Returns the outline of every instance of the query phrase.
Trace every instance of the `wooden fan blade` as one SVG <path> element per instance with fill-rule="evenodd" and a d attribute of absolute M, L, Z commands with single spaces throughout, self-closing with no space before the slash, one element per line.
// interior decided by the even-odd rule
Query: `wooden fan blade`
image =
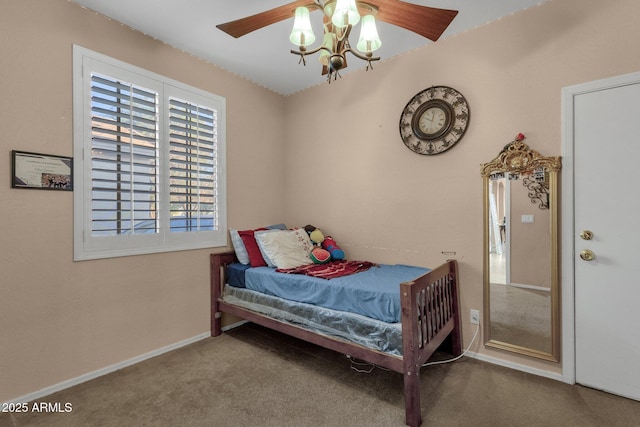
<path fill-rule="evenodd" d="M 378 6 L 378 11 L 375 17 L 379 20 L 404 28 L 423 36 L 433 41 L 437 41 L 458 13 L 458 11 L 445 9 L 434 8 L 408 3 L 398 0 L 375 0 Z"/>
<path fill-rule="evenodd" d="M 298 0 L 291 3 L 263 12 L 233 21 L 217 25 L 217 28 L 236 38 L 243 36 L 251 32 L 286 19 L 293 17 L 296 8 L 301 6 L 314 7 L 313 0 Z"/>

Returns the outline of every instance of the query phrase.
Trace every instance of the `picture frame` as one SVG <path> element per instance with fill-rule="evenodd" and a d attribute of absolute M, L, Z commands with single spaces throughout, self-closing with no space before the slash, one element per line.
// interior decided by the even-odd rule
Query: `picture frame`
<path fill-rule="evenodd" d="M 73 191 L 73 158 L 71 157 L 53 155 L 22 151 L 12 150 L 12 165 L 11 188 L 18 188 L 47 190 L 68 191 Z"/>

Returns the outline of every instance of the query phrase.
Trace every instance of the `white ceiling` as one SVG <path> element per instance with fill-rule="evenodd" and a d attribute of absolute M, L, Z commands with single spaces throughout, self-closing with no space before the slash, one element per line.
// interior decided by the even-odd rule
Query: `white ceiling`
<path fill-rule="evenodd" d="M 280 94 L 288 95 L 312 86 L 326 83 L 326 78 L 320 74 L 321 68 L 315 57 L 307 58 L 307 67 L 298 64 L 299 57 L 289 52 L 294 46 L 288 41 L 293 18 L 277 23 L 236 39 L 217 29 L 216 25 L 258 13 L 286 4 L 291 0 L 263 0 L 259 1 L 235 0 L 69 0 L 97 12 L 165 43 L 223 68 Z M 440 39 L 469 30 L 544 2 L 543 0 L 414 0 L 410 2 L 431 7 L 459 10 L 458 14 Z M 433 42 L 412 32 L 378 21 L 378 29 L 383 45 L 376 53 L 384 60 Z M 317 38 L 321 32 L 321 14 L 317 11 L 311 14 Z M 365 66 L 364 62 L 353 58 L 346 70 L 341 71 L 342 75 Z M 359 31 L 355 30 L 352 38 L 357 37 Z"/>

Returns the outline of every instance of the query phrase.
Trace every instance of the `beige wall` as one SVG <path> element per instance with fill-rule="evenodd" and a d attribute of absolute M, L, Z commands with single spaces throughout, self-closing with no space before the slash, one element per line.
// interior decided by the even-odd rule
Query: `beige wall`
<path fill-rule="evenodd" d="M 377 62 L 373 71 L 360 70 L 345 76 L 335 84 L 318 86 L 287 99 L 285 133 L 287 139 L 286 200 L 287 221 L 291 223 L 311 223 L 331 233 L 349 256 L 383 262 L 397 262 L 434 266 L 450 256 L 442 252 L 456 251 L 462 283 L 462 309 L 465 347 L 475 332 L 469 322 L 469 309 L 482 309 L 482 184 L 479 165 L 491 161 L 520 131 L 527 136 L 526 142 L 534 149 L 548 156 L 561 155 L 561 87 L 640 70 L 640 32 L 637 25 L 640 3 L 636 0 L 551 0 L 528 10 L 386 61 Z M 401 111 L 412 96 L 431 85 L 449 85 L 460 91 L 469 102 L 471 113 L 470 125 L 462 141 L 448 152 L 432 157 L 423 157 L 407 150 L 399 136 L 398 125 Z M 475 344 L 471 349 L 482 354 L 556 373 L 560 372 L 560 365 L 512 355 Z"/>
<path fill-rule="evenodd" d="M 284 98 L 249 82 L 64 0 L 2 0 L 0 10 L 0 69 L 2 93 L 0 100 L 0 183 L 0 317 L 0 401 L 16 398 L 209 331 L 209 249 L 73 263 L 73 204 L 71 192 L 10 189 L 10 153 L 12 149 L 72 156 L 72 45 L 76 44 L 226 97 L 227 104 L 228 200 L 229 227 L 245 227 L 281 221 L 283 217 L 283 164 Z M 246 126 L 245 117 L 252 117 L 252 126 Z"/>
<path fill-rule="evenodd" d="M 640 34 L 637 30 L 640 3 L 635 0 L 557 0 L 395 58 L 377 63 L 373 72 L 357 71 L 330 85 L 323 84 L 286 99 L 64 0 L 2 0 L 0 19 L 2 95 L 0 102 L 0 147 L 6 184 L 0 187 L 0 274 L 0 401 L 15 398 L 208 331 L 208 250 L 72 263 L 72 193 L 9 189 L 9 152 L 13 149 L 63 155 L 72 155 L 71 47 L 74 43 L 226 97 L 227 111 L 229 227 L 247 227 L 284 220 L 291 225 L 314 224 L 333 235 L 351 258 L 434 266 L 455 252 L 461 268 L 465 346 L 474 332 L 468 324 L 468 309 L 482 307 L 482 184 L 478 165 L 488 161 L 519 132 L 526 133 L 528 145 L 546 155 L 560 155 L 560 91 L 563 86 L 640 70 Z M 450 85 L 464 94 L 471 107 L 471 124 L 464 139 L 450 151 L 436 157 L 422 157 L 405 148 L 397 133 L 401 109 L 414 94 L 431 85 Z M 472 351 L 558 373 L 559 366 L 473 346 Z M 262 121 L 248 128 L 243 120 L 248 116 Z"/>

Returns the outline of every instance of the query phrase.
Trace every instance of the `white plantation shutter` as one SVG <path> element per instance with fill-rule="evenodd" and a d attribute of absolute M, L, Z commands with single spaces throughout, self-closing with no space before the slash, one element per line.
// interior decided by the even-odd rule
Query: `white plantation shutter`
<path fill-rule="evenodd" d="M 198 230 L 213 230 L 218 226 L 217 215 L 217 154 L 216 150 L 217 136 L 217 112 L 210 108 L 174 98 L 169 98 L 170 134 L 170 200 L 171 232 L 180 232 Z"/>
<path fill-rule="evenodd" d="M 74 45 L 74 236 L 74 260 L 80 260 L 222 246 L 227 244 L 226 219 L 225 140 L 225 99 Z"/>
<path fill-rule="evenodd" d="M 92 115 L 91 138 L 91 153 L 92 211 L 91 232 L 93 236 L 106 236 L 122 234 L 151 233 L 158 233 L 158 214 L 157 210 L 158 190 L 157 180 L 158 168 L 158 94 L 150 90 L 104 76 L 91 75 L 91 109 Z"/>

